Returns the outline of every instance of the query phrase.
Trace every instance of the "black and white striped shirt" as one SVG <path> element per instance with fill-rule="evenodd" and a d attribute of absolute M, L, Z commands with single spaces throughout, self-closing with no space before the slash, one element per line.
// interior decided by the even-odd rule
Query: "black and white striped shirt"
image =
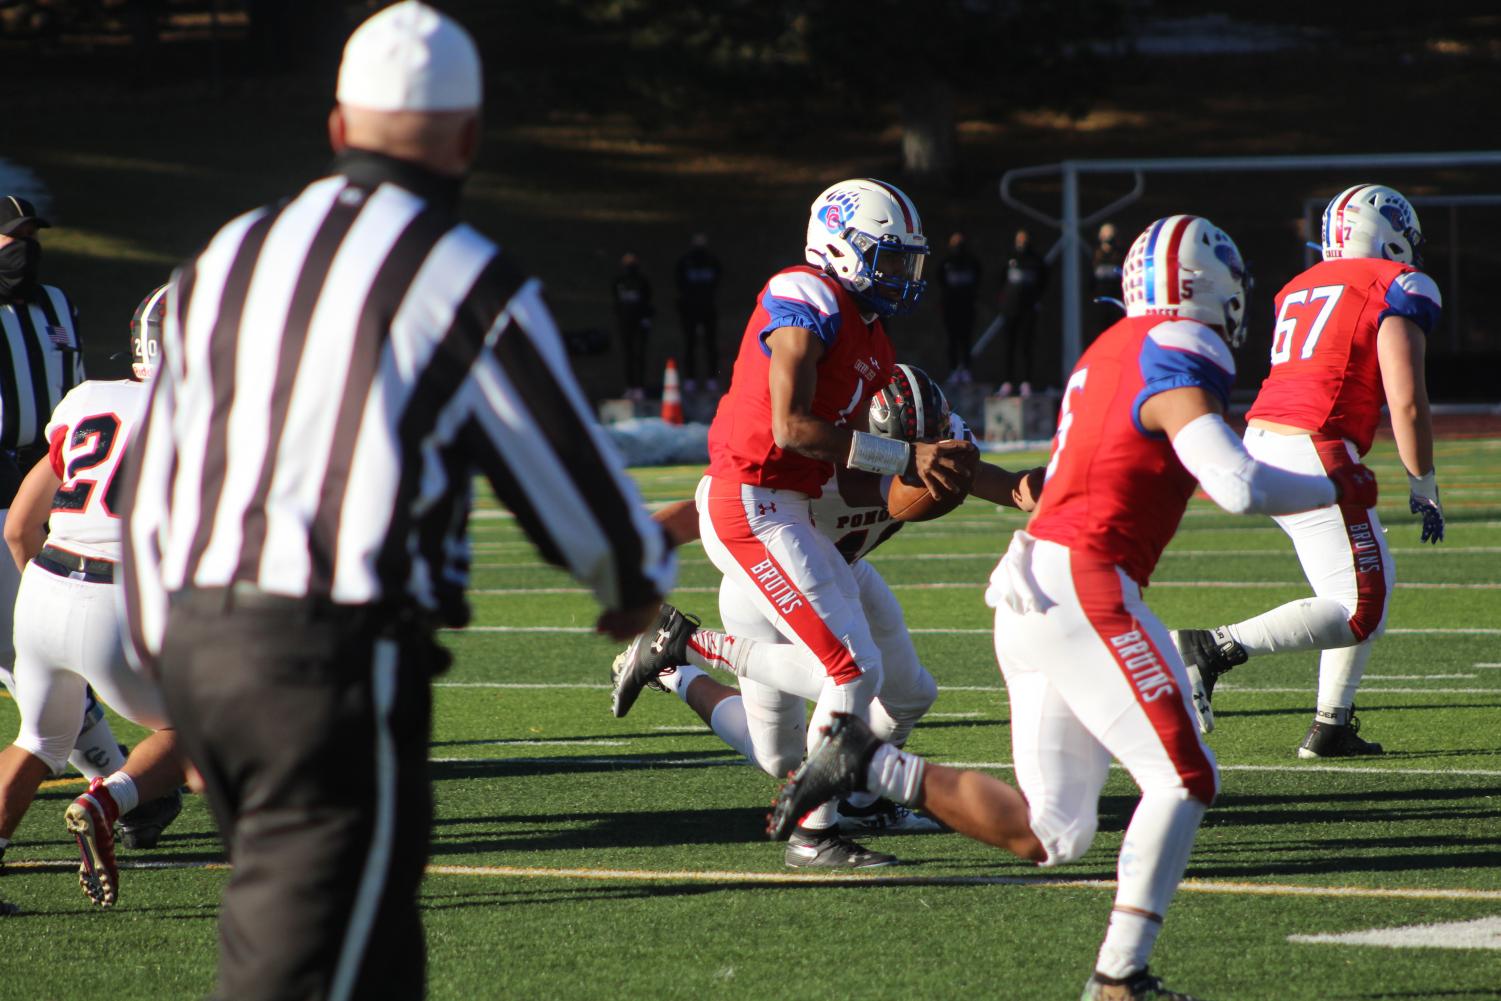
<path fill-rule="evenodd" d="M 25 302 L 0 303 L 0 323 L 5 343 L 0 352 L 0 449 L 15 451 L 45 447 L 44 429 L 52 412 L 63 396 L 85 378 L 82 355 L 73 308 L 61 290 L 40 284 Z"/>
<path fill-rule="evenodd" d="M 676 562 L 610 443 L 591 416 L 537 282 L 527 277 L 491 242 L 451 216 L 458 184 L 384 156 L 354 151 L 289 202 L 248 213 L 230 222 L 173 279 L 159 370 L 129 492 L 125 554 L 132 637 L 149 652 L 159 651 L 168 591 L 247 583 L 272 594 L 326 598 L 341 604 L 413 602 L 458 625 L 468 614 L 459 596 L 468 570 L 464 530 L 472 475 L 481 471 L 544 555 L 590 586 L 606 609 L 636 607 L 670 590 Z"/>

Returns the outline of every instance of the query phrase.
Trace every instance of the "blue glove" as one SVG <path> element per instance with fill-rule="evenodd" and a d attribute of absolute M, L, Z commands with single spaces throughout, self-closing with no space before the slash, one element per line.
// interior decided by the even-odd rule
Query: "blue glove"
<path fill-rule="evenodd" d="M 1414 477 L 1409 475 L 1410 493 L 1409 505 L 1411 513 L 1421 515 L 1423 524 L 1420 542 L 1427 543 L 1436 543 L 1443 540 L 1445 523 L 1434 472 L 1432 470 L 1423 477 Z"/>

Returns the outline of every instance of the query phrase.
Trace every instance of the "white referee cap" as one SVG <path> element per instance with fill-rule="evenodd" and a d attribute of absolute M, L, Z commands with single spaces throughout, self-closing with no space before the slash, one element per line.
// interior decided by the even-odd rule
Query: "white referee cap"
<path fill-rule="evenodd" d="M 417 0 L 403 0 L 366 19 L 346 42 L 339 71 L 336 95 L 339 104 L 382 112 L 408 111 L 431 112 L 475 109 L 482 105 L 482 74 L 480 57 L 471 35 L 453 19 Z"/>

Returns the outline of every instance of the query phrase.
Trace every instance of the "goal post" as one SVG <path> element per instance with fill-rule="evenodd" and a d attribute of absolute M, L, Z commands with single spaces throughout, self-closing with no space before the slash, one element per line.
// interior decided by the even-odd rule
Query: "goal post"
<path fill-rule="evenodd" d="M 999 183 L 1001 200 L 1019 212 L 1059 231 L 1062 263 L 1062 379 L 1066 379 L 1083 350 L 1083 267 L 1090 248 L 1081 235 L 1081 229 L 1140 199 L 1145 190 L 1146 174 L 1240 172 L 1411 169 L 1449 170 L 1470 167 L 1501 167 L 1501 151 L 1463 151 L 1457 152 L 1221 157 L 1202 157 L 1068 160 L 1052 164 L 1015 168 L 1004 172 Z M 1084 216 L 1080 203 L 1080 179 L 1083 175 L 1131 175 L 1134 189 L 1103 208 Z M 1058 177 L 1061 187 L 1058 216 L 1022 201 L 1013 190 L 1022 181 Z"/>

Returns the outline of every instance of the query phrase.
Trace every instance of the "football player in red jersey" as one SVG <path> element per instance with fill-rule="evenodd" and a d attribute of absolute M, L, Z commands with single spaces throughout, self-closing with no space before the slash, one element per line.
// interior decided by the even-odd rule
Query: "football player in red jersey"
<path fill-rule="evenodd" d="M 986 600 L 995 610 L 995 647 L 1009 695 L 1014 765 L 1020 791 L 987 774 L 938 766 L 880 740 L 855 716 L 837 716 L 824 741 L 782 789 L 768 832 L 778 837 L 808 803 L 862 788 L 925 811 L 960 832 L 1049 867 L 1083 856 L 1096 833 L 1098 801 L 1112 756 L 1120 761 L 1143 792 L 1121 846 L 1116 902 L 1084 999 L 1193 1001 L 1148 973 L 1148 960 L 1205 811 L 1218 791 L 1217 765 L 1196 728 L 1186 672 L 1166 629 L 1141 599 L 1142 590 L 1197 486 L 1232 513 L 1279 513 L 1319 508 L 1342 497 L 1368 506 L 1375 501 L 1375 477 L 1357 464 L 1324 475 L 1287 472 L 1252 459 L 1222 418 L 1235 370 L 1230 347 L 1242 339 L 1245 274 L 1231 238 L 1203 218 L 1180 215 L 1154 222 L 1133 244 L 1125 265 L 1126 315 L 1086 349 L 1067 383 L 1042 498 L 1025 531 L 1018 531 L 990 579 Z"/>
<path fill-rule="evenodd" d="M 1442 298 L 1434 281 L 1421 271 L 1419 221 L 1407 199 L 1387 186 L 1364 184 L 1347 189 L 1329 203 L 1323 220 L 1323 260 L 1295 278 L 1278 293 L 1270 371 L 1249 413 L 1245 444 L 1252 456 L 1288 469 L 1316 473 L 1354 465 L 1370 448 L 1383 402 L 1388 408 L 1399 457 L 1409 476 L 1411 512 L 1422 516 L 1422 542 L 1440 542 L 1445 529 L 1433 461 L 1433 438 L 1424 375 L 1424 340 L 1438 322 Z M 1202 731 L 1213 729 L 1211 694 L 1216 678 L 1231 668 L 1261 653 L 1321 650 L 1316 713 L 1297 754 L 1304 759 L 1381 753 L 1381 745 L 1358 737 L 1353 700 L 1376 638 L 1383 632 L 1394 578 L 1393 559 L 1374 507 L 1340 504 L 1275 519 L 1292 540 L 1315 597 L 1291 602 L 1245 621 L 1209 630 L 1182 630 L 1173 636 L 1190 669 Z"/>
<path fill-rule="evenodd" d="M 806 740 L 807 702 L 819 698 L 826 673 L 821 663 L 801 647 L 780 640 L 775 628 L 731 586 L 722 586 L 719 607 L 723 630 L 696 629 L 686 645 L 687 662 L 660 674 L 652 686 L 671 692 L 697 713 L 720 738 L 769 775 L 782 779 L 802 761 Z M 880 573 L 866 558 L 906 524 L 890 516 L 885 492 L 890 477 L 874 482 L 835 473 L 812 505 L 813 521 L 849 564 L 872 636 L 882 655 L 882 682 L 870 709 L 870 727 L 884 740 L 901 747 L 938 696 L 937 684 L 920 659 L 909 632 L 902 607 Z M 920 368 L 899 363 L 888 386 L 870 400 L 867 425 L 872 432 L 907 441 L 975 440 L 967 423 L 951 410 L 941 387 Z M 907 807 L 870 794 L 856 792 L 838 802 L 838 829 L 846 834 L 938 832 L 941 826 Z M 997 505 L 1031 512 L 1041 489 L 1043 468 L 1015 472 L 981 461 L 977 466 L 970 494 Z M 699 519 L 691 501 L 671 503 L 653 513 L 677 547 L 699 539 Z M 737 676 L 739 688 L 721 682 L 707 671 L 729 672 Z M 629 660 L 629 649 L 612 664 L 612 678 Z"/>
<path fill-rule="evenodd" d="M 773 638 L 795 643 L 818 659 L 824 669 L 811 733 L 837 710 L 868 718 L 870 702 L 882 684 L 882 658 L 860 603 L 858 585 L 839 549 L 814 527 L 810 508 L 837 465 L 872 476 L 916 474 L 936 497 L 967 487 L 977 452 L 968 442 L 907 443 L 865 432 L 866 403 L 891 379 L 894 352 L 883 323 L 916 307 L 925 286 L 921 276 L 928 248 L 916 207 L 904 193 L 883 181 L 859 179 L 836 183 L 817 196 L 811 207 L 803 264 L 779 271 L 765 285 L 745 330 L 728 391 L 722 399 L 709 432 L 710 465 L 695 494 L 704 550 L 745 609 L 753 609 L 773 627 Z M 666 604 L 655 626 L 632 644 L 615 679 L 614 712 L 623 717 L 645 685 L 668 667 L 687 663 L 687 646 L 697 624 Z M 869 851 L 838 835 L 833 803 L 815 807 L 789 839 L 786 861 L 797 867 L 869 867 L 894 863 L 893 856 Z"/>

